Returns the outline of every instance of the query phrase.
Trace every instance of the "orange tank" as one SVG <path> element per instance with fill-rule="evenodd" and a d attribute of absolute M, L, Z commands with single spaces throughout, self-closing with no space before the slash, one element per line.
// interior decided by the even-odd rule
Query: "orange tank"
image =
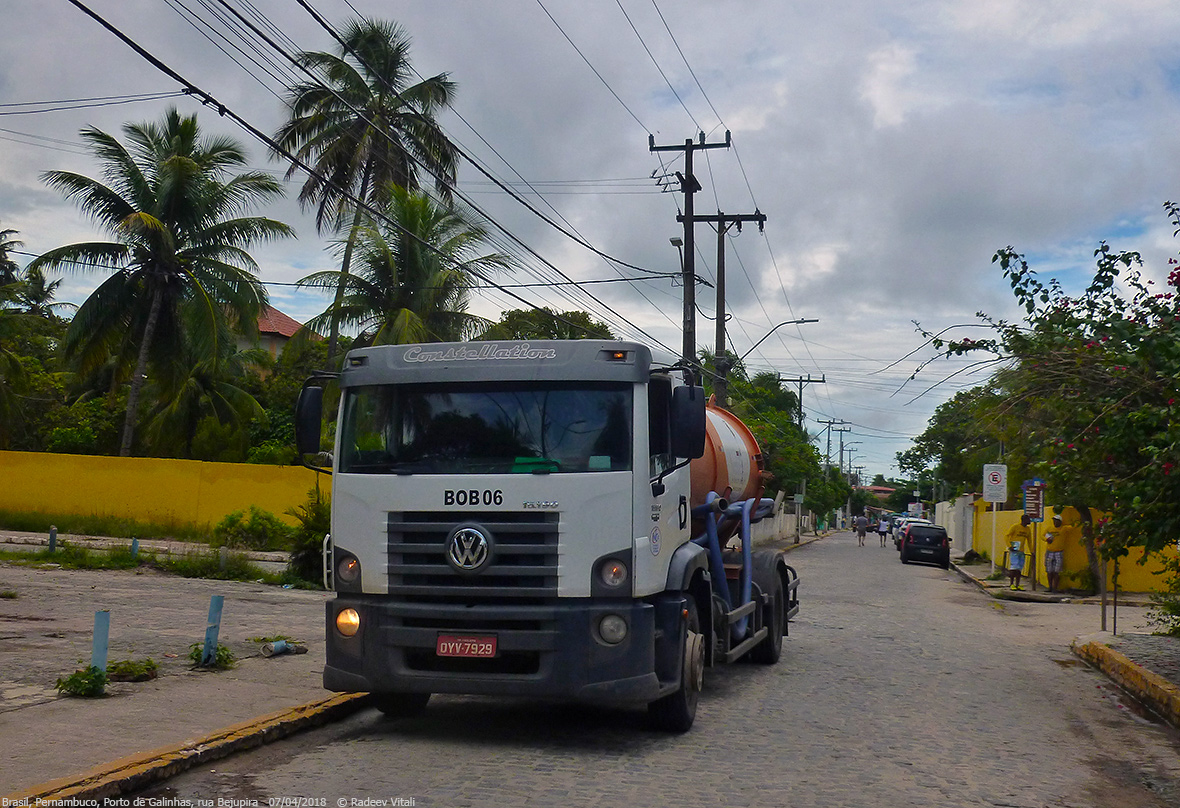
<path fill-rule="evenodd" d="M 763 458 L 754 435 L 742 421 L 729 411 L 715 406 L 711 398 L 706 410 L 706 439 L 704 456 L 690 461 L 692 508 L 704 503 L 708 491 L 714 491 L 731 502 L 762 496 L 764 486 Z"/>

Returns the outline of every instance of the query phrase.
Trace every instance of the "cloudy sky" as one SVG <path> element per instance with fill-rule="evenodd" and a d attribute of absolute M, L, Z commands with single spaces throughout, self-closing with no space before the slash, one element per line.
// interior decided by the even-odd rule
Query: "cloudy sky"
<path fill-rule="evenodd" d="M 518 189 L 535 213 L 465 163 L 459 173 L 462 193 L 494 220 L 495 247 L 519 257 L 522 268 L 497 280 L 536 305 L 584 309 L 669 359 L 680 350 L 681 288 L 665 278 L 633 280 L 643 273 L 606 261 L 545 222 L 537 212 L 611 257 L 657 272 L 677 272 L 682 194 L 660 191 L 684 162 L 679 152 L 651 153 L 648 144 L 675 145 L 702 132 L 711 144 L 732 133 L 732 148 L 696 152 L 697 213 L 767 214 L 765 232 L 750 224 L 727 239 L 726 274 L 731 348 L 741 355 L 787 319 L 820 320 L 776 329 L 746 360 L 751 369 L 827 380 L 803 391 L 809 429 L 819 433 L 821 420 L 844 420 L 853 463 L 869 473 L 895 473 L 894 458 L 924 426 L 934 408 L 974 381 L 970 374 L 941 382 L 962 366 L 938 361 L 907 379 L 930 354 L 912 321 L 932 331 L 974 322 L 977 310 L 1012 317 L 1010 296 L 990 257 L 1009 243 L 1027 255 L 1035 268 L 1074 287 L 1084 280 L 1099 240 L 1144 253 L 1147 274 L 1160 277 L 1179 247 L 1161 204 L 1180 195 L 1180 15 L 1170 0 L 830 0 L 811 2 L 660 0 L 317 0 L 310 4 L 335 25 L 359 14 L 398 21 L 413 37 L 412 62 L 423 77 L 447 71 L 460 86 L 455 109 L 441 118 L 449 135 L 489 173 Z M 158 119 L 170 103 L 198 115 L 205 131 L 232 134 L 246 144 L 255 167 L 284 171 L 250 135 L 178 91 L 178 85 L 66 0 L 0 0 L 6 27 L 0 58 L 0 228 L 14 228 L 30 254 L 100 234 L 39 177 L 58 168 L 99 176 L 77 133 L 88 125 L 116 134 L 124 123 Z M 227 4 L 251 17 L 286 49 L 332 50 L 332 38 L 296 0 L 90 0 L 86 5 L 175 71 L 261 130 L 272 134 L 284 120 L 283 87 L 294 75 L 279 53 L 228 20 Z M 299 239 L 254 250 L 275 305 L 301 321 L 323 310 L 321 297 L 283 284 L 332 265 L 335 255 L 294 201 L 264 212 L 297 228 Z M 697 274 L 715 280 L 717 236 L 708 224 L 697 225 Z M 712 348 L 716 305 L 711 287 L 698 288 L 698 345 Z M 490 317 L 523 304 L 494 288 L 481 294 L 477 310 Z M 572 290 L 521 286 L 555 278 L 531 250 L 573 280 L 604 281 Z M 79 302 L 94 286 L 95 278 L 67 276 L 62 298 Z"/>

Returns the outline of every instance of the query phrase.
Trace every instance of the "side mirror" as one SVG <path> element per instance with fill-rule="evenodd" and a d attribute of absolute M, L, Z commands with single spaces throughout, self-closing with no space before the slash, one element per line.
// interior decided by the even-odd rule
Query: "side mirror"
<path fill-rule="evenodd" d="M 676 457 L 695 459 L 704 455 L 706 436 L 706 401 L 703 387 L 695 386 L 683 386 L 674 388 L 671 405 L 671 453 Z"/>
<path fill-rule="evenodd" d="M 304 386 L 300 392 L 297 403 L 294 424 L 297 450 L 301 455 L 316 454 L 320 452 L 323 388 L 318 386 Z"/>

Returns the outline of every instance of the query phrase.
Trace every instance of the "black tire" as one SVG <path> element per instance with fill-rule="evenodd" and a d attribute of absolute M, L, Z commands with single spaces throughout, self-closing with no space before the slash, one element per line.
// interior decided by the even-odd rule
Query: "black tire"
<path fill-rule="evenodd" d="M 904 547 L 902 547 L 899 552 L 900 552 L 900 559 L 902 564 L 909 564 L 910 562 L 906 551 Z"/>
<path fill-rule="evenodd" d="M 372 697 L 373 705 L 388 718 L 406 718 L 416 716 L 423 712 L 431 696 L 431 693 L 373 693 Z"/>
<path fill-rule="evenodd" d="M 748 653 L 751 661 L 760 664 L 772 665 L 778 662 L 781 656 L 783 640 L 785 619 L 785 591 L 781 578 L 777 578 L 771 601 L 766 607 L 764 614 L 764 625 L 769 629 L 767 637 Z"/>
<path fill-rule="evenodd" d="M 686 592 L 686 634 L 680 686 L 672 693 L 648 704 L 649 718 L 655 728 L 663 731 L 681 733 L 688 731 L 693 724 L 703 682 L 704 658 L 704 636 L 700 631 L 700 618 L 694 598 Z M 696 658 L 690 660 L 690 654 Z"/>

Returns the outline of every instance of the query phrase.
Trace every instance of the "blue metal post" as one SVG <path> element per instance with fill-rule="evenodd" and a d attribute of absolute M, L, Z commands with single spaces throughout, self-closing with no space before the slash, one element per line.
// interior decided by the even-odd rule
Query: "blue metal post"
<path fill-rule="evenodd" d="M 137 558 L 139 550 L 139 542 L 137 538 L 132 538 L 131 551 L 132 558 Z"/>
<path fill-rule="evenodd" d="M 200 666 L 209 666 L 215 660 L 224 599 L 222 595 L 212 595 L 210 604 L 203 651 Z"/>
<path fill-rule="evenodd" d="M 57 530 L 56 526 L 51 525 L 49 533 L 49 543 L 48 547 L 50 553 L 55 552 L 56 548 L 57 534 Z"/>
<path fill-rule="evenodd" d="M 91 665 L 105 671 L 107 667 L 109 640 L 110 610 L 95 612 Z"/>

